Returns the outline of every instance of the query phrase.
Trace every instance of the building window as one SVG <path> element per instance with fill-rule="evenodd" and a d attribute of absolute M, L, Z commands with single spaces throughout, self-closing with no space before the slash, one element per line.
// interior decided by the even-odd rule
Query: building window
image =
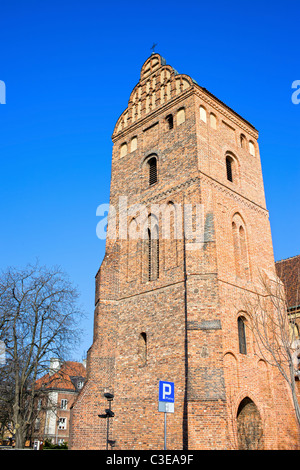
<path fill-rule="evenodd" d="M 250 276 L 249 261 L 247 244 L 246 233 L 242 219 L 237 212 L 234 216 L 232 224 L 233 237 L 234 249 L 235 260 L 236 274 L 239 277 L 249 279 Z"/>
<path fill-rule="evenodd" d="M 200 119 L 204 122 L 206 123 L 207 122 L 206 111 L 204 107 L 202 106 L 200 106 Z"/>
<path fill-rule="evenodd" d="M 151 233 L 150 229 L 147 230 L 148 238 L 148 280 L 151 281 L 152 263 L 152 258 L 151 241 Z"/>
<path fill-rule="evenodd" d="M 210 125 L 213 129 L 217 129 L 217 122 L 216 117 L 212 112 L 210 115 Z"/>
<path fill-rule="evenodd" d="M 58 423 L 58 429 L 61 430 L 66 430 L 67 428 L 67 419 L 65 418 L 59 418 Z"/>
<path fill-rule="evenodd" d="M 146 365 L 147 363 L 147 336 L 145 332 L 143 332 L 139 335 L 138 350 L 139 362 L 142 367 Z"/>
<path fill-rule="evenodd" d="M 185 110 L 186 109 L 182 108 L 177 111 L 177 125 L 179 125 L 184 122 L 185 122 Z"/>
<path fill-rule="evenodd" d="M 249 151 L 252 156 L 255 156 L 255 147 L 253 143 L 253 142 L 250 141 L 249 144 Z"/>
<path fill-rule="evenodd" d="M 173 115 L 171 114 L 167 116 L 166 119 L 167 125 L 169 130 L 173 129 Z"/>
<path fill-rule="evenodd" d="M 120 156 L 123 157 L 126 155 L 127 155 L 127 143 L 123 143 L 121 146 L 120 151 Z"/>
<path fill-rule="evenodd" d="M 157 159 L 154 157 L 153 157 L 148 161 L 149 169 L 149 184 L 150 186 L 156 183 L 157 181 Z"/>
<path fill-rule="evenodd" d="M 226 164 L 227 180 L 231 182 L 233 182 L 233 159 L 229 156 L 227 156 L 226 159 Z"/>
<path fill-rule="evenodd" d="M 67 409 L 67 405 L 68 401 L 67 399 L 62 399 L 61 402 L 61 409 L 67 410 L 65 409 Z"/>
<path fill-rule="evenodd" d="M 240 142 L 241 148 L 246 149 L 246 138 L 244 134 L 241 134 L 240 137 Z"/>
<path fill-rule="evenodd" d="M 130 152 L 132 152 L 136 150 L 137 148 L 137 137 L 133 137 L 130 144 Z"/>
<path fill-rule="evenodd" d="M 78 389 L 81 390 L 83 388 L 84 382 L 82 381 L 78 381 L 77 386 Z"/>
<path fill-rule="evenodd" d="M 240 271 L 240 264 L 241 266 L 240 259 L 240 251 L 238 235 L 238 231 L 236 223 L 233 220 L 232 224 L 233 240 L 234 250 L 235 268 L 236 274 L 239 278 L 241 274 Z"/>
<path fill-rule="evenodd" d="M 244 317 L 239 316 L 238 319 L 238 330 L 239 348 L 239 352 L 242 354 L 246 355 L 247 353 L 246 340 L 245 325 L 245 321 Z"/>
<path fill-rule="evenodd" d="M 155 280 L 159 278 L 159 239 L 158 226 L 155 222 L 153 228 L 150 223 L 151 221 L 151 215 L 148 221 L 151 228 L 147 228 L 146 239 L 146 248 L 145 253 L 147 257 L 147 277 L 148 281 Z"/>

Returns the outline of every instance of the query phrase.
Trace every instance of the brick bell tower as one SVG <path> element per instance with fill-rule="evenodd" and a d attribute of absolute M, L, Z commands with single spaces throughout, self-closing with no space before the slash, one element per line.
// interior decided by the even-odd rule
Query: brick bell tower
<path fill-rule="evenodd" d="M 130 95 L 128 106 L 117 121 L 112 138 L 113 144 L 110 204 L 105 256 L 96 277 L 94 336 L 87 363 L 88 379 L 72 410 L 71 449 L 106 449 L 107 420 L 97 417 L 109 406 L 103 393 L 108 392 L 114 395 L 112 406 L 114 417 L 110 419 L 109 438 L 115 449 L 164 449 L 164 417 L 158 410 L 158 382 L 162 380 L 175 382 L 175 412 L 167 415 L 168 436 L 167 449 L 227 449 L 244 448 L 273 449 L 291 447 L 296 431 L 291 402 L 286 386 L 278 372 L 260 357 L 253 338 L 246 328 L 247 316 L 242 300 L 243 294 L 254 293 L 259 269 L 269 273 L 275 272 L 270 226 L 266 208 L 258 143 L 258 132 L 253 126 L 188 76 L 176 72 L 158 53 L 152 53 L 142 67 L 139 81 Z"/>

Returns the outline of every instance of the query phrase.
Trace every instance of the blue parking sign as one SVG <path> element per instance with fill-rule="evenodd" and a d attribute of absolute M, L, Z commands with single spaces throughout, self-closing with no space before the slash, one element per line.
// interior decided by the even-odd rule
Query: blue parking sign
<path fill-rule="evenodd" d="M 168 449 L 167 448 L 167 413 L 174 413 L 174 399 L 175 395 L 174 390 L 174 382 L 159 381 L 159 393 L 158 412 L 164 412 L 164 450 Z"/>
<path fill-rule="evenodd" d="M 174 402 L 174 394 L 175 396 L 174 389 L 174 384 L 173 382 L 159 381 L 159 402 L 175 403 Z"/>

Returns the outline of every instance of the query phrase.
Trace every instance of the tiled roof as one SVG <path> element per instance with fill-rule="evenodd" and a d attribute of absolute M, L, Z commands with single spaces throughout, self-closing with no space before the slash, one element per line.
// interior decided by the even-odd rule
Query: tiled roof
<path fill-rule="evenodd" d="M 86 378 L 86 370 L 83 364 L 77 362 L 69 361 L 65 361 L 62 365 L 58 371 L 52 374 L 48 373 L 43 376 L 36 381 L 36 388 L 40 388 L 66 390 L 77 391 L 76 380 L 78 378 Z"/>
<path fill-rule="evenodd" d="M 288 308 L 294 308 L 300 306 L 300 255 L 297 256 L 278 261 L 275 263 L 277 275 L 282 281 L 284 283 L 287 299 Z"/>

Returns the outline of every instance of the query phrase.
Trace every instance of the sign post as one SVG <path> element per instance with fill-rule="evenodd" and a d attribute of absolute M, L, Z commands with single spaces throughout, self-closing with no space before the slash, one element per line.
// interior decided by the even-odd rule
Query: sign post
<path fill-rule="evenodd" d="M 167 450 L 166 442 L 167 434 L 167 413 L 174 413 L 174 382 L 159 381 L 159 407 L 158 412 L 164 412 L 164 450 Z"/>

